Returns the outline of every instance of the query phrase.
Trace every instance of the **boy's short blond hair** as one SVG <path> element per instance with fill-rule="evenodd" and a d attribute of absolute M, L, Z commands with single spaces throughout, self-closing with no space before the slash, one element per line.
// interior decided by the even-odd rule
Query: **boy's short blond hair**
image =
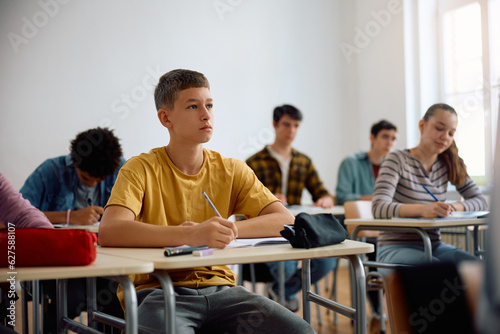
<path fill-rule="evenodd" d="M 176 69 L 164 74 L 159 80 L 158 84 L 155 89 L 154 95 L 156 108 L 159 111 L 163 106 L 170 110 L 174 109 L 174 104 L 181 91 L 187 89 L 192 88 L 205 87 L 211 89 L 207 78 L 201 73 L 195 71 L 183 69 Z"/>

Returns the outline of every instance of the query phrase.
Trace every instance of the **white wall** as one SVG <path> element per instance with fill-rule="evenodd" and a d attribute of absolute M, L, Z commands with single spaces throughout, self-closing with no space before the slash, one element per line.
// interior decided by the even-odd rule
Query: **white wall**
<path fill-rule="evenodd" d="M 335 191 L 337 168 L 344 156 L 359 149 L 368 149 L 368 134 L 370 125 L 383 117 L 393 121 L 400 129 L 399 147 L 405 147 L 405 120 L 403 14 L 392 15 L 388 24 L 372 37 L 370 43 L 348 60 L 341 48 L 342 43 L 355 44 L 356 28 L 362 29 L 375 19 L 371 11 L 386 10 L 392 1 L 304 0 L 242 1 L 231 0 L 151 1 L 66 1 L 42 0 L 38 2 L 0 2 L 0 72 L 0 169 L 19 189 L 30 173 L 45 159 L 68 153 L 69 141 L 79 132 L 103 124 L 115 129 L 127 158 L 168 142 L 168 133 L 157 121 L 152 91 L 160 75 L 174 68 L 187 68 L 204 72 L 210 81 L 215 104 L 216 123 L 215 134 L 206 147 L 243 160 L 274 139 L 271 123 L 272 108 L 283 103 L 293 104 L 304 112 L 304 120 L 294 147 L 311 156 L 331 193 Z"/>
<path fill-rule="evenodd" d="M 354 60 L 356 68 L 356 86 L 352 89 L 356 90 L 355 107 L 359 114 L 358 119 L 353 120 L 352 126 L 360 130 L 357 147 L 369 148 L 368 136 L 371 125 L 382 118 L 386 119 L 394 123 L 398 128 L 398 141 L 396 146 L 400 148 L 406 147 L 406 129 L 405 125 L 406 115 L 404 63 L 404 42 L 403 7 L 401 1 L 385 0 L 375 1 L 356 1 L 355 18 L 356 26 L 353 41 L 359 45 L 360 52 Z"/>

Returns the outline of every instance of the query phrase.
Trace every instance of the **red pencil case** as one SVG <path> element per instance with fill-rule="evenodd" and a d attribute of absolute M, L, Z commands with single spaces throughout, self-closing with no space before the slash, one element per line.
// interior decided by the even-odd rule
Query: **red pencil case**
<path fill-rule="evenodd" d="M 84 230 L 76 229 L 16 229 L 10 228 L 0 231 L 0 267 L 7 267 L 11 268 L 37 266 L 60 266 L 87 265 L 93 262 L 96 257 L 96 250 L 97 238 L 96 234 Z"/>

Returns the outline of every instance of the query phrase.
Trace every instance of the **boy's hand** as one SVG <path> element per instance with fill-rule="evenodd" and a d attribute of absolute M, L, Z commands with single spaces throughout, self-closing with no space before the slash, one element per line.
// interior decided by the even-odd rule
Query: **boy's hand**
<path fill-rule="evenodd" d="M 334 206 L 333 198 L 331 196 L 327 195 L 325 195 L 317 200 L 314 204 L 314 206 L 319 207 L 326 208 L 330 208 Z"/>
<path fill-rule="evenodd" d="M 89 206 L 82 209 L 70 211 L 70 223 L 78 225 L 91 225 L 99 221 L 102 214 L 103 214 L 104 210 L 101 206 Z"/>
<path fill-rule="evenodd" d="M 219 217 L 213 217 L 201 223 L 188 222 L 184 222 L 179 226 L 185 226 L 191 228 L 190 235 L 191 242 L 188 244 L 192 246 L 205 245 L 211 248 L 223 248 L 229 244 L 229 243 L 237 238 L 238 234 L 238 230 L 235 223 Z"/>

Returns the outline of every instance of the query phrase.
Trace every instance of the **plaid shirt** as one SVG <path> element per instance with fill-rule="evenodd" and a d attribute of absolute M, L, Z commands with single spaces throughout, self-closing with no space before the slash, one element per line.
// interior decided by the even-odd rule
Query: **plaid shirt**
<path fill-rule="evenodd" d="M 302 194 L 304 187 L 310 192 L 314 201 L 324 196 L 329 194 L 322 182 L 310 158 L 292 148 L 292 157 L 290 165 L 288 184 L 288 188 L 286 196 L 289 205 L 300 205 Z M 274 194 L 278 193 L 282 193 L 281 188 L 281 181 L 282 177 L 281 170 L 278 163 L 271 155 L 266 146 L 265 148 L 255 154 L 245 161 L 254 171 L 259 180 Z"/>

